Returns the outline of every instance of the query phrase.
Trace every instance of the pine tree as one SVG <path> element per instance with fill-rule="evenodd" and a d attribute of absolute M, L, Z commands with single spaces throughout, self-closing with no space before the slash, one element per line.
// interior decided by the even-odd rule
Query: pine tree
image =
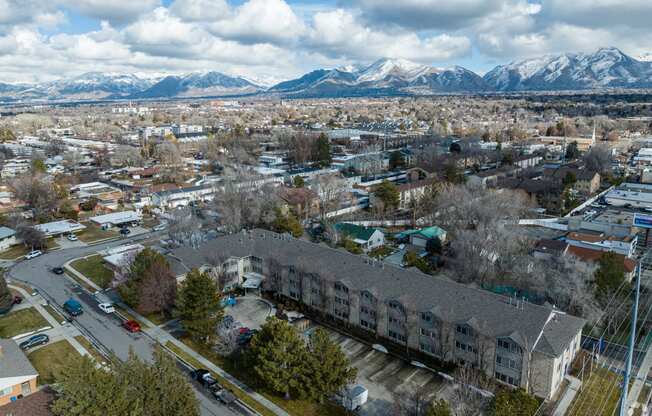
<path fill-rule="evenodd" d="M 187 275 L 181 286 L 177 300 L 177 307 L 178 315 L 186 331 L 196 340 L 205 344 L 210 345 L 217 326 L 223 318 L 224 314 L 223 308 L 221 302 L 221 297 L 217 282 L 206 273 L 203 273 L 196 269 L 192 269 Z"/>
<path fill-rule="evenodd" d="M 254 372 L 268 389 L 279 394 L 284 394 L 287 399 L 292 395 L 304 396 L 306 387 L 304 382 L 306 370 L 305 366 L 308 361 L 307 350 L 303 341 L 293 327 L 286 322 L 271 316 L 262 327 L 260 332 L 255 335 L 251 342 L 249 352 Z"/>
<path fill-rule="evenodd" d="M 317 329 L 311 336 L 308 348 L 309 352 L 309 359 L 307 365 L 307 371 L 305 374 L 307 379 L 305 383 L 307 395 L 312 399 L 321 403 L 326 399 L 339 391 L 348 384 L 355 380 L 357 373 L 357 369 L 350 366 L 350 362 L 339 346 L 332 341 L 325 330 L 321 329 Z"/>
<path fill-rule="evenodd" d="M 386 180 L 385 180 L 375 188 L 374 192 L 374 196 L 383 202 L 386 207 L 398 208 L 400 200 L 400 194 L 397 187 L 392 183 Z"/>
<path fill-rule="evenodd" d="M 176 296 L 176 280 L 165 257 L 159 253 L 149 248 L 146 248 L 137 254 L 129 269 L 129 279 L 119 287 L 120 294 L 125 302 L 145 314 L 166 311 L 170 309 L 174 303 Z"/>
<path fill-rule="evenodd" d="M 0 311 L 9 310 L 13 303 L 13 298 L 12 294 L 7 285 L 4 275 L 0 275 Z"/>
<path fill-rule="evenodd" d="M 330 165 L 332 161 L 330 144 L 327 136 L 322 133 L 316 141 L 315 144 L 315 159 L 320 166 L 324 167 Z"/>

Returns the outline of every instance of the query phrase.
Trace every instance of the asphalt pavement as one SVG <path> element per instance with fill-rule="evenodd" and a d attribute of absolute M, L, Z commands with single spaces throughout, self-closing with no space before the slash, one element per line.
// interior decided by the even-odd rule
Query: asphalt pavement
<path fill-rule="evenodd" d="M 33 259 L 19 261 L 10 268 L 8 274 L 10 279 L 22 281 L 37 289 L 48 301 L 61 307 L 66 300 L 72 297 L 78 300 L 82 303 L 84 310 L 83 314 L 74 318 L 73 324 L 79 328 L 81 332 L 98 344 L 106 351 L 113 352 L 119 359 L 126 360 L 131 349 L 139 357 L 146 360 L 151 360 L 155 342 L 143 333 L 131 334 L 121 327 L 121 322 L 115 314 L 106 314 L 97 308 L 97 302 L 93 296 L 71 279 L 63 275 L 57 275 L 51 272 L 52 267 L 59 267 L 70 260 L 102 250 L 128 243 L 142 240 L 160 235 L 159 232 L 146 234 L 85 247 L 74 247 L 53 251 Z M 195 392 L 200 404 L 201 414 L 205 416 L 229 416 L 242 414 L 218 402 L 197 386 L 193 385 Z"/>

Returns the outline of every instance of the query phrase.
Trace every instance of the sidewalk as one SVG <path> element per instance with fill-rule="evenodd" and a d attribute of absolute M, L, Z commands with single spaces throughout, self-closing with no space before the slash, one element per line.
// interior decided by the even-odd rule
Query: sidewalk
<path fill-rule="evenodd" d="M 96 291 L 102 291 L 103 289 L 96 284 L 85 276 L 79 272 L 70 265 L 74 261 L 87 258 L 87 257 L 91 257 L 97 255 L 94 253 L 86 256 L 73 259 L 67 262 L 63 266 L 63 268 L 70 273 L 81 280 L 87 285 L 92 288 Z"/>
<path fill-rule="evenodd" d="M 40 332 L 49 336 L 51 341 L 67 340 L 82 356 L 91 354 L 75 339 L 75 336 L 82 335 L 78 329 L 72 325 L 63 325 L 47 312 L 41 304 L 46 302 L 40 295 L 32 296 L 25 290 L 21 287 L 9 285 L 9 287 L 20 292 L 24 299 L 22 305 L 26 305 L 26 307 L 34 307 L 48 322 L 51 327 L 50 329 Z"/>
<path fill-rule="evenodd" d="M 564 416 L 578 392 L 581 387 L 581 381 L 578 379 L 567 374 L 565 378 L 569 381 L 569 384 L 561 399 L 559 401 L 554 411 L 553 416 Z"/>
<path fill-rule="evenodd" d="M 141 323 L 148 327 L 141 330 L 164 347 L 168 341 L 172 343 L 177 347 L 200 362 L 207 369 L 215 373 L 241 389 L 244 393 L 270 410 L 270 411 L 279 416 L 290 416 L 287 412 L 234 377 L 174 337 L 157 325 L 125 305 L 119 305 L 124 308 Z"/>
<path fill-rule="evenodd" d="M 628 401 L 627 406 L 630 412 L 636 407 L 638 406 L 638 399 L 640 394 L 647 379 L 647 375 L 652 367 L 652 347 L 648 347 L 646 353 L 637 373 L 636 374 L 631 388 L 628 393 Z M 644 406 L 647 403 L 643 403 Z"/>

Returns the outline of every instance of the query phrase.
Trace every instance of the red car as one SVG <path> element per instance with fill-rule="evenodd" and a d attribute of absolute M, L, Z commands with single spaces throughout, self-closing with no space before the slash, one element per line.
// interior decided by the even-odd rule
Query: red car
<path fill-rule="evenodd" d="M 133 333 L 138 332 L 141 330 L 139 323 L 133 320 L 128 320 L 123 323 L 123 327 L 127 329 L 128 331 Z"/>
<path fill-rule="evenodd" d="M 17 295 L 15 295 L 13 299 L 13 304 L 18 304 L 22 303 L 23 299 L 21 296 Z"/>

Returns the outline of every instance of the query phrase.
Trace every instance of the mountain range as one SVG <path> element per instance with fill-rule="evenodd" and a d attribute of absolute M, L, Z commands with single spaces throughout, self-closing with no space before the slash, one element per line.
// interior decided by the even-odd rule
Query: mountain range
<path fill-rule="evenodd" d="M 565 53 L 517 61 L 497 66 L 482 76 L 462 67 L 438 68 L 399 59 L 381 59 L 368 66 L 350 66 L 333 69 L 318 69 L 292 80 L 284 81 L 272 86 L 265 86 L 243 77 L 226 75 L 215 71 L 156 77 L 146 77 L 133 74 L 124 74 L 92 72 L 47 83 L 25 84 L 0 83 L 0 101 L 136 99 L 158 99 L 188 97 L 216 97 L 258 95 L 305 98 L 312 97 L 350 97 L 373 96 L 422 95 L 450 93 L 475 93 L 529 91 L 588 90 L 613 88 L 626 89 L 652 88 L 652 60 L 649 55 L 642 55 L 636 59 L 625 54 L 616 48 L 602 48 L 592 53 Z"/>

